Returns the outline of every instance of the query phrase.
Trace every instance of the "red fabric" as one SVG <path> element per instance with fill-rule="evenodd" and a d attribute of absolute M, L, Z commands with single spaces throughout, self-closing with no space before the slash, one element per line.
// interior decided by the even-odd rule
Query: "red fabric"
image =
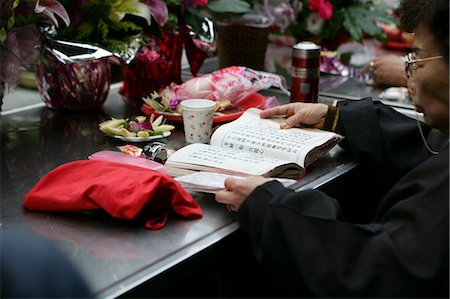
<path fill-rule="evenodd" d="M 111 216 L 121 219 L 132 219 L 139 215 L 145 219 L 145 226 L 150 229 L 159 229 L 164 227 L 170 210 L 188 219 L 197 219 L 203 216 L 200 206 L 193 199 L 190 194 L 169 176 L 155 171 L 136 166 L 107 161 L 95 160 L 83 160 L 66 163 L 60 166 L 45 175 L 24 197 L 24 206 L 31 210 L 62 211 L 82 211 L 98 209 L 105 209 Z"/>

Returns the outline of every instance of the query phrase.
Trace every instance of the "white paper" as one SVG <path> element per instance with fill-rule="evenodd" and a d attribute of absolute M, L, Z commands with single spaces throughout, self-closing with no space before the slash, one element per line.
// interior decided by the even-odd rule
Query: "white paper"
<path fill-rule="evenodd" d="M 175 180 L 182 186 L 186 189 L 193 191 L 211 193 L 215 193 L 219 191 L 224 189 L 224 183 L 226 178 L 231 177 L 239 179 L 244 179 L 245 177 L 236 176 L 219 173 L 209 172 L 197 172 L 192 174 L 176 177 Z M 271 180 L 276 180 L 283 184 L 283 186 L 287 187 L 297 182 L 296 180 L 288 179 L 275 178 L 271 178 Z"/>

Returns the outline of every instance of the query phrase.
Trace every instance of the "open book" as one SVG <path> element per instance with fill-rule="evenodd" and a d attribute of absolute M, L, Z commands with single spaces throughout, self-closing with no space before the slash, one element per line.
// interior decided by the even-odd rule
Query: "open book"
<path fill-rule="evenodd" d="M 188 145 L 180 149 L 170 156 L 165 165 L 167 173 L 175 177 L 192 173 L 196 171 L 207 171 L 242 176 L 258 176 L 288 178 L 299 178 L 305 173 L 305 168 L 335 146 L 343 137 L 335 133 L 316 129 L 300 128 L 280 129 L 281 118 L 263 119 L 259 117 L 260 110 L 252 107 L 234 121 L 223 125 L 216 129 L 212 135 L 210 145 L 198 143 Z"/>

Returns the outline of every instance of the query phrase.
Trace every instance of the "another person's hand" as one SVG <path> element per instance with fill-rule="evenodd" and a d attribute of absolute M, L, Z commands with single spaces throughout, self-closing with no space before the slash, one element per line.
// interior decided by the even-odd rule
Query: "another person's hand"
<path fill-rule="evenodd" d="M 281 116 L 286 118 L 285 122 L 281 124 L 281 128 L 285 129 L 293 127 L 299 124 L 321 129 L 323 127 L 325 119 L 327 115 L 328 109 L 328 105 L 323 104 L 319 103 L 302 103 L 292 103 L 271 108 L 262 111 L 260 115 L 261 118 L 269 118 L 277 116 Z"/>
<path fill-rule="evenodd" d="M 251 178 L 243 179 L 227 178 L 225 181 L 225 189 L 216 193 L 215 198 L 217 202 L 222 203 L 227 205 L 230 210 L 234 211 L 238 211 L 241 205 L 252 191 L 258 186 L 263 184 L 269 180 L 269 179 L 261 177 L 253 177 Z"/>
<path fill-rule="evenodd" d="M 390 55 L 381 56 L 377 57 L 371 61 L 371 63 L 362 68 L 361 73 L 363 74 L 371 71 L 371 75 L 374 85 L 385 86 L 397 86 L 406 87 L 407 83 L 407 77 L 405 71 L 405 65 L 404 58 L 398 55 L 388 54 Z"/>

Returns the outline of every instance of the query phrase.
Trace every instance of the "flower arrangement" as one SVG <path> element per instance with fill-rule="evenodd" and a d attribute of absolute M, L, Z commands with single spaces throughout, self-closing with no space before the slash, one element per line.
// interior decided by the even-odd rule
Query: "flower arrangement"
<path fill-rule="evenodd" d="M 19 79 L 20 70 L 28 68 L 32 64 L 36 63 L 39 57 L 39 48 L 41 44 L 41 28 L 52 25 L 58 27 L 62 22 L 69 26 L 70 20 L 64 7 L 57 0 L 48 0 L 44 1 L 36 0 L 2 0 L 0 14 L 0 99 L 3 95 L 5 88 L 12 89 L 15 87 Z"/>
<path fill-rule="evenodd" d="M 204 6 L 209 0 L 75 0 L 60 0 L 67 10 L 72 22 L 71 26 L 58 31 L 56 37 L 62 39 L 89 43 L 103 48 L 117 54 L 125 54 L 129 51 L 131 46 L 135 47 L 138 41 L 138 47 L 146 43 L 146 38 L 155 35 L 160 35 L 162 30 L 177 30 L 180 25 L 188 24 L 196 31 L 200 31 L 202 27 L 200 14 L 198 8 Z"/>
<path fill-rule="evenodd" d="M 332 42 L 339 43 L 345 40 L 353 40 L 358 42 L 362 42 L 365 35 L 374 37 L 382 41 L 386 41 L 386 36 L 380 25 L 382 23 L 395 23 L 396 21 L 392 15 L 387 12 L 391 9 L 384 1 L 378 0 L 301 0 L 299 3 L 299 12 L 297 16 L 297 24 L 289 28 L 290 33 L 297 38 L 317 40 L 321 42 Z"/>
<path fill-rule="evenodd" d="M 149 31 L 153 19 L 162 25 L 165 21 L 162 20 L 164 12 L 167 11 L 165 4 L 161 1 L 117 0 L 60 0 L 66 9 L 72 21 L 71 26 L 57 30 L 55 38 L 94 45 L 107 50 L 124 58 L 130 55 L 129 50 L 134 43 L 141 40 L 145 32 Z"/>
<path fill-rule="evenodd" d="M 157 90 L 168 85 L 173 82 L 181 84 L 181 60 L 184 47 L 192 75 L 196 75 L 207 55 L 215 51 L 214 38 L 214 28 L 212 22 L 204 16 L 201 10 L 206 4 L 208 0 L 146 0 L 146 4 L 158 2 L 164 8 L 159 15 L 158 22 L 153 22 L 150 30 L 145 32 L 144 45 L 133 61 L 124 67 L 124 82 L 119 91 L 125 98 L 138 100 L 149 95 L 152 91 Z"/>

